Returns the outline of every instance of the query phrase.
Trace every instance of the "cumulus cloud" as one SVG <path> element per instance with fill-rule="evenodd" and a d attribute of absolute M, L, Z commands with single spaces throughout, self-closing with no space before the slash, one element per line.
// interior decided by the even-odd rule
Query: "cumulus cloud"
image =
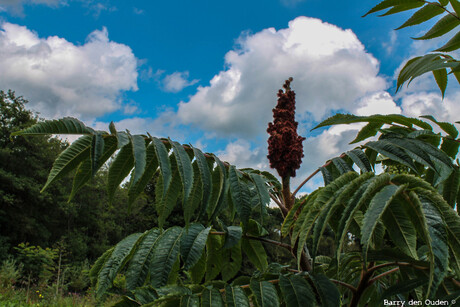
<path fill-rule="evenodd" d="M 195 79 L 189 81 L 189 73 L 190 72 L 187 71 L 183 72 L 175 72 L 171 74 L 165 76 L 163 80 L 162 81 L 163 85 L 163 89 L 167 92 L 170 92 L 175 93 L 179 92 L 186 87 L 196 84 L 199 80 Z"/>
<path fill-rule="evenodd" d="M 30 107 L 46 117 L 58 117 L 70 115 L 87 119 L 91 119 L 124 107 L 118 98 L 123 91 L 137 90 L 137 61 L 131 49 L 127 46 L 109 40 L 106 28 L 92 32 L 83 45 L 75 45 L 62 38 L 54 36 L 46 38 L 41 38 L 35 33 L 23 26 L 4 22 L 0 27 L 0 88 L 15 90 L 30 100 Z"/>
<path fill-rule="evenodd" d="M 237 48 L 228 52 L 225 57 L 226 69 L 213 77 L 209 86 L 199 87 L 196 93 L 190 99 L 179 104 L 178 116 L 183 123 L 191 124 L 208 131 L 214 131 L 222 135 L 231 135 L 239 137 L 252 137 L 266 130 L 266 125 L 271 119 L 271 110 L 276 102 L 276 92 L 286 78 L 293 76 L 294 80 L 293 86 L 297 94 L 297 111 L 300 116 L 307 114 L 314 120 L 318 121 L 335 110 L 352 110 L 356 103 L 365 96 L 383 91 L 386 87 L 386 80 L 378 75 L 379 66 L 377 60 L 367 52 L 352 30 L 344 30 L 315 18 L 299 17 L 289 23 L 289 28 L 277 30 L 270 28 L 251 35 L 244 35 L 239 39 Z"/>

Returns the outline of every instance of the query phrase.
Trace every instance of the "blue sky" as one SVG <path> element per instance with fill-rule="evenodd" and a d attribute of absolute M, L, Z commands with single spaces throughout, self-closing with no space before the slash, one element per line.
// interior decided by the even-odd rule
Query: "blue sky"
<path fill-rule="evenodd" d="M 380 18 L 375 15 L 360 17 L 378 1 L 267 0 L 239 1 L 176 0 L 162 1 L 20 0 L 0 0 L 0 89 L 12 89 L 29 100 L 29 106 L 46 118 L 74 116 L 99 129 L 106 129 L 112 119 L 119 129 L 128 129 L 135 134 L 148 131 L 153 135 L 172 138 L 217 153 L 224 159 L 241 167 L 269 168 L 266 159 L 266 127 L 275 104 L 277 90 L 288 77 L 294 76 L 293 88 L 297 93 L 297 116 L 302 134 L 306 136 L 304 165 L 298 174 L 299 180 L 329 159 L 348 149 L 357 127 L 336 127 L 311 134 L 309 130 L 314 124 L 338 111 L 360 114 L 387 113 L 401 113 L 412 116 L 430 113 L 442 120 L 455 121 L 459 110 L 453 102 L 459 94 L 456 87 L 449 88 L 447 98 L 442 102 L 433 82 L 426 76 L 398 94 L 394 93 L 395 75 L 401 64 L 410 57 L 433 49 L 438 42 L 415 42 L 409 39 L 421 33 L 427 26 L 414 27 L 396 32 L 392 30 L 402 23 L 407 14 Z"/>

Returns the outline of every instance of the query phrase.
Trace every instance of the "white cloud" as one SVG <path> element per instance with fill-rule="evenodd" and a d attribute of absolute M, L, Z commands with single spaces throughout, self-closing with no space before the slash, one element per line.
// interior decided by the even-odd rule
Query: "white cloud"
<path fill-rule="evenodd" d="M 3 23 L 0 28 L 0 89 L 13 89 L 30 100 L 30 107 L 46 117 L 58 117 L 70 115 L 90 119 L 118 109 L 122 107 L 119 96 L 123 91 L 137 90 L 137 61 L 131 49 L 125 45 L 110 41 L 106 29 L 98 30 L 91 33 L 84 45 L 75 45 L 62 38 L 54 36 L 46 38 L 41 38 L 35 33 L 25 27 L 9 23 Z"/>
<path fill-rule="evenodd" d="M 239 40 L 239 48 L 230 51 L 225 55 L 226 69 L 213 77 L 209 86 L 198 88 L 197 93 L 187 101 L 179 103 L 178 116 L 183 123 L 195 125 L 206 131 L 212 131 L 222 135 L 233 135 L 239 137 L 252 137 L 264 132 L 267 124 L 271 119 L 271 109 L 276 105 L 276 94 L 285 79 L 292 76 L 294 80 L 293 86 L 297 94 L 297 110 L 300 117 L 310 114 L 311 118 L 317 121 L 335 110 L 351 110 L 359 100 L 368 95 L 380 92 L 386 88 L 386 81 L 378 75 L 378 61 L 365 51 L 364 47 L 352 31 L 342 29 L 313 18 L 299 17 L 289 23 L 289 28 L 278 30 L 270 28 L 251 35 L 242 36 Z"/>
<path fill-rule="evenodd" d="M 189 81 L 189 73 L 190 72 L 187 71 L 183 72 L 175 72 L 171 74 L 165 76 L 163 80 L 162 81 L 163 85 L 163 89 L 167 92 L 170 92 L 175 93 L 179 92 L 186 87 L 196 84 L 199 80 L 196 79 Z"/>
<path fill-rule="evenodd" d="M 266 158 L 267 154 L 267 150 L 264 148 L 251 148 L 251 144 L 245 140 L 240 139 L 233 142 L 228 143 L 225 149 L 216 153 L 220 159 L 229 163 L 235 165 L 239 168 L 253 168 L 261 170 L 269 170 L 268 160 Z"/>

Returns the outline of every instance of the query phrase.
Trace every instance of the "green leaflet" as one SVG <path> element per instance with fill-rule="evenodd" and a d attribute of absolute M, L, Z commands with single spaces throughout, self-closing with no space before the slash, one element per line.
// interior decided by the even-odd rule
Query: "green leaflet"
<path fill-rule="evenodd" d="M 256 240 L 252 240 L 245 238 L 243 238 L 241 242 L 243 251 L 256 268 L 261 271 L 264 271 L 268 265 L 266 252 L 261 242 Z"/>
<path fill-rule="evenodd" d="M 80 163 L 74 176 L 71 194 L 69 197 L 69 202 L 73 198 L 78 191 L 91 179 L 92 173 L 94 169 L 91 164 L 91 160 L 87 159 Z M 99 169 L 113 154 L 116 150 L 117 146 L 117 140 L 113 137 L 106 137 L 104 144 L 104 151 L 102 155 L 99 159 L 99 163 L 96 167 Z"/>
<path fill-rule="evenodd" d="M 167 218 L 170 214 L 176 205 L 178 199 L 181 192 L 181 188 L 180 177 L 177 170 L 176 168 L 172 176 L 172 179 L 167 190 L 166 194 L 162 197 L 161 193 L 156 193 L 156 207 L 158 214 L 158 223 L 159 227 L 162 227 Z M 160 191 L 162 186 L 164 185 L 164 179 L 161 175 L 156 186 L 156 191 Z M 175 163 L 173 159 L 172 164 L 175 168 Z"/>
<path fill-rule="evenodd" d="M 203 225 L 195 223 L 184 229 L 182 236 L 180 252 L 184 262 L 184 269 L 187 270 L 194 266 L 198 262 L 201 257 L 206 246 L 206 242 L 211 229 L 210 227 L 206 228 Z"/>
<path fill-rule="evenodd" d="M 382 221 L 390 237 L 398 248 L 406 254 L 411 256 L 413 258 L 417 258 L 417 253 L 416 249 L 417 241 L 416 230 L 412 224 L 410 219 L 404 210 L 399 203 L 395 203 L 390 205 L 382 215 Z"/>
<path fill-rule="evenodd" d="M 250 288 L 253 293 L 257 303 L 258 307 L 276 307 L 280 306 L 279 300 L 275 286 L 267 281 L 260 281 L 253 278 L 250 283 Z"/>
<path fill-rule="evenodd" d="M 443 52 L 451 52 L 457 50 L 459 47 L 460 49 L 460 32 L 458 33 L 444 45 L 436 50 L 434 51 Z"/>
<path fill-rule="evenodd" d="M 300 231 L 308 214 L 316 199 L 322 189 L 320 188 L 311 193 L 307 198 L 302 206 L 300 213 L 296 220 L 294 221 L 292 230 L 291 239 L 291 245 L 294 245 L 300 234 Z"/>
<path fill-rule="evenodd" d="M 99 168 L 98 165 L 100 165 L 100 160 L 104 152 L 104 140 L 103 136 L 101 132 L 96 132 L 93 136 L 91 147 L 91 162 L 92 176 L 94 176 L 97 172 Z"/>
<path fill-rule="evenodd" d="M 194 295 L 186 295 L 181 297 L 180 306 L 181 307 L 199 307 L 200 305 L 200 300 L 198 296 Z"/>
<path fill-rule="evenodd" d="M 218 289 L 212 288 L 206 288 L 202 291 L 201 296 L 201 306 L 204 307 L 223 307 L 225 306 L 223 302 L 222 297 Z"/>
<path fill-rule="evenodd" d="M 222 276 L 222 280 L 227 282 L 234 277 L 239 271 L 241 267 L 242 263 L 242 256 L 241 241 L 232 247 L 222 251 L 222 256 L 223 262 L 221 274 Z"/>
<path fill-rule="evenodd" d="M 371 164 L 368 158 L 364 152 L 358 149 L 354 149 L 345 153 L 360 169 L 363 172 L 372 172 L 373 169 Z"/>
<path fill-rule="evenodd" d="M 212 172 L 212 192 L 210 197 L 209 202 L 207 207 L 202 207 L 202 214 L 206 212 L 209 220 L 218 207 L 224 187 L 224 174 L 221 167 L 217 165 Z M 218 160 L 216 156 L 216 161 Z"/>
<path fill-rule="evenodd" d="M 316 253 L 319 246 L 320 240 L 330 220 L 333 216 L 338 207 L 343 207 L 347 208 L 350 200 L 353 201 L 357 195 L 362 196 L 364 194 L 357 194 L 356 191 L 361 191 L 367 186 L 369 179 L 373 178 L 374 174 L 370 172 L 367 172 L 352 180 L 349 184 L 345 185 L 343 190 L 340 193 L 334 202 L 330 202 L 329 207 L 325 208 L 318 219 L 314 227 L 313 237 L 312 252 L 313 259 L 316 255 Z M 337 232 L 338 236 L 343 236 L 342 232 Z M 354 217 L 351 215 L 344 215 L 342 216 Z M 343 231 L 340 227 L 338 231 Z M 338 251 L 341 249 L 338 247 Z M 348 232 L 348 229 L 345 230 Z"/>
<path fill-rule="evenodd" d="M 460 21 L 454 16 L 450 14 L 447 14 L 439 20 L 431 29 L 422 36 L 420 37 L 414 38 L 412 39 L 421 40 L 425 40 L 435 38 L 443 35 L 447 33 L 456 27 L 460 24 Z"/>
<path fill-rule="evenodd" d="M 131 205 L 134 201 L 143 191 L 145 187 L 152 178 L 158 167 L 158 160 L 155 154 L 155 149 L 153 144 L 149 144 L 146 150 L 146 158 L 145 156 L 146 163 L 144 171 L 141 177 L 137 181 L 136 183 L 131 182 L 128 193 L 129 196 L 128 205 Z"/>
<path fill-rule="evenodd" d="M 171 163 L 169 158 L 168 151 L 162 141 L 152 136 L 151 140 L 154 147 L 157 159 L 159 163 L 160 170 L 163 180 L 163 198 L 167 192 L 172 179 Z"/>
<path fill-rule="evenodd" d="M 194 176 L 194 181 L 192 190 L 190 196 L 190 200 L 188 204 L 182 202 L 183 214 L 185 225 L 188 226 L 192 217 L 197 209 L 199 208 L 202 201 L 203 196 L 203 189 L 201 177 L 199 174 L 198 165 L 196 161 L 192 163 L 195 175 Z"/>
<path fill-rule="evenodd" d="M 429 3 L 428 4 L 424 6 L 413 14 L 405 23 L 396 29 L 397 30 L 401 29 L 405 27 L 416 25 L 424 22 L 440 14 L 444 13 L 444 9 L 436 5 L 433 5 Z"/>
<path fill-rule="evenodd" d="M 236 208 L 236 210 L 244 226 L 248 222 L 251 212 L 250 195 L 248 187 L 243 181 L 239 179 L 235 166 L 229 166 L 229 177 L 230 190 L 232 201 Z"/>
<path fill-rule="evenodd" d="M 173 154 L 175 158 L 178 170 L 181 180 L 183 192 L 183 203 L 188 205 L 189 201 L 190 194 L 193 186 L 193 173 L 194 175 L 193 169 L 190 158 L 182 145 L 176 142 L 169 140 L 173 150 Z"/>
<path fill-rule="evenodd" d="M 242 237 L 242 228 L 239 226 L 229 226 L 228 228 L 227 226 L 225 241 L 223 248 L 226 249 L 226 248 L 230 248 L 238 244 Z"/>
<path fill-rule="evenodd" d="M 146 141 L 144 136 L 140 135 L 134 135 L 130 137 L 132 144 L 132 148 L 134 160 L 134 168 L 131 180 L 132 180 L 132 185 L 135 185 L 143 175 L 147 163 L 146 160 Z"/>
<path fill-rule="evenodd" d="M 242 288 L 238 286 L 233 286 L 227 285 L 225 288 L 225 298 L 227 306 L 228 307 L 248 307 L 250 306 L 249 301 Z"/>
<path fill-rule="evenodd" d="M 141 239 L 136 250 L 131 259 L 128 266 L 127 270 L 125 274 L 126 278 L 126 288 L 129 290 L 133 290 L 143 285 L 148 275 L 151 261 L 153 256 L 153 250 L 160 236 L 161 232 L 159 229 L 155 228 L 148 231 Z"/>
<path fill-rule="evenodd" d="M 117 148 L 120 149 L 126 145 L 129 144 L 130 140 L 129 134 L 125 132 L 119 131 L 121 132 L 117 132 L 116 134 L 118 146 Z"/>
<path fill-rule="evenodd" d="M 459 15 L 460 17 L 460 3 L 459 1 L 451 0 L 450 0 L 450 4 L 451 4 L 454 10 L 458 17 Z"/>
<path fill-rule="evenodd" d="M 125 264 L 128 259 L 139 238 L 141 237 L 142 233 L 137 233 L 131 235 L 124 239 L 116 245 L 113 251 L 107 259 L 103 265 L 99 272 L 98 277 L 96 288 L 96 296 L 99 298 L 104 294 L 106 290 L 110 288 L 116 276 Z"/>
<path fill-rule="evenodd" d="M 206 282 L 210 281 L 216 278 L 219 273 L 221 272 L 223 264 L 222 245 L 223 247 L 223 237 L 218 235 L 211 235 L 206 243 L 207 251 L 205 267 L 206 267 L 206 273 L 205 278 Z"/>
<path fill-rule="evenodd" d="M 91 268 L 89 273 L 89 277 L 91 282 L 91 285 L 96 285 L 97 279 L 98 276 L 100 271 L 107 260 L 112 254 L 115 247 L 113 247 L 109 249 L 102 255 L 98 258 Z"/>
<path fill-rule="evenodd" d="M 48 176 L 47 181 L 41 191 L 43 192 L 51 183 L 60 178 L 61 178 L 77 167 L 79 164 L 90 156 L 90 151 L 92 139 L 92 136 L 86 135 L 81 137 L 75 141 L 65 150 L 61 153 L 55 161 L 51 170 Z"/>
<path fill-rule="evenodd" d="M 387 185 L 373 197 L 370 203 L 369 207 L 364 216 L 363 225 L 361 231 L 361 242 L 363 246 L 363 251 L 364 263 L 367 263 L 367 251 L 371 242 L 369 242 L 375 229 L 384 212 L 394 199 L 406 189 L 407 185 L 403 185 L 399 187 L 394 185 Z"/>
<path fill-rule="evenodd" d="M 428 292 L 426 293 L 426 297 L 430 297 L 434 298 L 437 290 L 448 270 L 448 263 L 449 253 L 448 249 L 446 228 L 444 222 L 440 213 L 434 204 L 429 200 L 423 197 L 421 198 L 423 211 L 425 215 L 431 241 L 432 253 L 433 269 L 430 273 L 430 280 Z"/>
<path fill-rule="evenodd" d="M 290 210 L 286 216 L 281 227 L 281 233 L 284 237 L 285 236 L 289 233 L 292 227 L 296 221 L 295 219 L 298 209 L 306 203 L 310 195 L 305 198 L 306 199 L 300 200 L 296 200 L 296 201 L 294 205 Z"/>
<path fill-rule="evenodd" d="M 268 206 L 270 202 L 270 197 L 267 184 L 266 184 L 261 175 L 254 173 L 250 173 L 250 177 L 252 181 L 255 185 L 259 202 L 261 219 L 263 219 L 263 217 L 266 213 L 266 206 Z"/>
<path fill-rule="evenodd" d="M 309 276 L 315 287 L 320 299 L 320 305 L 323 307 L 333 307 L 340 306 L 341 302 L 340 292 L 336 286 L 330 281 L 328 277 L 322 274 L 313 274 Z"/>
<path fill-rule="evenodd" d="M 285 300 L 286 306 L 291 307 L 302 307 L 315 306 L 316 304 L 315 296 L 310 286 L 303 276 L 296 275 L 292 275 L 286 278 L 284 275 L 280 275 L 279 280 L 279 284 Z"/>
<path fill-rule="evenodd" d="M 130 143 L 124 146 L 118 153 L 111 165 L 110 165 L 108 173 L 108 180 L 107 187 L 109 199 L 110 203 L 113 200 L 115 191 L 123 180 L 127 177 L 132 168 L 134 164 L 134 160 L 132 148 L 132 144 Z"/>
<path fill-rule="evenodd" d="M 448 79 L 447 70 L 445 69 L 441 69 L 437 70 L 433 70 L 432 72 L 436 82 L 442 94 L 442 98 L 444 99 L 445 93 L 447 87 Z"/>
<path fill-rule="evenodd" d="M 192 147 L 195 157 L 195 162 L 198 167 L 202 188 L 202 206 L 204 213 L 208 207 L 212 189 L 212 180 L 211 171 L 206 160 L 206 158 L 203 153 L 198 148 Z M 197 175 L 199 174 L 194 173 Z"/>
<path fill-rule="evenodd" d="M 419 3 L 422 1 L 414 0 L 384 0 L 367 12 L 363 17 L 364 17 L 370 14 L 384 10 L 390 8 L 394 6 L 407 5 L 411 7 L 407 9 L 410 9 L 415 8 L 423 5 L 425 3 Z"/>
<path fill-rule="evenodd" d="M 226 173 L 226 169 L 224 163 L 216 156 L 214 156 L 215 161 L 217 165 L 216 168 L 220 170 L 220 176 L 222 180 L 222 188 L 216 205 L 210 217 L 210 220 L 215 220 L 215 219 L 218 215 L 227 205 L 228 197 L 227 199 L 229 188 L 229 182 L 227 179 Z"/>
<path fill-rule="evenodd" d="M 432 127 L 427 123 L 416 118 L 412 118 L 397 114 L 383 115 L 359 116 L 348 114 L 336 114 L 330 117 L 323 121 L 311 130 L 314 130 L 321 127 L 342 124 L 348 124 L 361 122 L 389 124 L 395 123 L 410 127 L 414 125 L 420 127 L 424 129 L 432 130 Z"/>
<path fill-rule="evenodd" d="M 370 148 L 385 156 L 406 166 L 417 172 L 417 169 L 413 162 L 411 157 L 401 148 L 395 146 L 391 143 L 385 139 L 377 141 L 369 142 L 364 145 L 365 147 Z"/>
<path fill-rule="evenodd" d="M 345 174 L 344 174 L 325 187 L 318 195 L 315 200 L 305 217 L 301 219 L 299 218 L 296 224 L 298 224 L 302 219 L 302 223 L 300 227 L 297 253 L 298 265 L 300 267 L 300 257 L 307 239 L 310 233 L 314 226 L 317 219 L 322 211 L 326 208 L 327 204 L 331 205 L 340 192 L 339 191 L 352 180 L 358 176 L 358 174 L 354 172 L 350 172 Z M 291 245 L 296 244 L 291 236 Z M 296 228 L 295 226 L 294 232 Z"/>
<path fill-rule="evenodd" d="M 360 130 L 357 135 L 355 139 L 351 142 L 349 143 L 352 144 L 357 143 L 370 137 L 371 137 L 375 136 L 381 127 L 382 127 L 383 123 L 375 122 L 370 122 Z"/>
<path fill-rule="evenodd" d="M 453 124 L 445 122 L 438 122 L 433 116 L 429 115 L 423 115 L 425 116 L 420 116 L 420 117 L 428 119 L 436 124 L 451 137 L 454 139 L 459 135 L 458 131 Z"/>
<path fill-rule="evenodd" d="M 66 117 L 61 119 L 55 120 L 47 120 L 36 124 L 24 130 L 11 133 L 10 138 L 18 135 L 36 135 L 59 134 L 85 134 L 90 135 L 96 133 L 93 129 L 85 125 L 77 119 L 69 117 Z"/>
<path fill-rule="evenodd" d="M 158 239 L 153 252 L 152 260 L 150 264 L 150 277 L 152 286 L 156 288 L 166 285 L 168 278 L 177 259 L 180 251 L 180 243 L 182 232 L 182 228 L 176 226 L 166 230 Z"/>
<path fill-rule="evenodd" d="M 354 170 L 341 158 L 336 157 L 331 160 L 333 164 L 337 169 L 341 175 L 350 172 L 351 172 Z"/>

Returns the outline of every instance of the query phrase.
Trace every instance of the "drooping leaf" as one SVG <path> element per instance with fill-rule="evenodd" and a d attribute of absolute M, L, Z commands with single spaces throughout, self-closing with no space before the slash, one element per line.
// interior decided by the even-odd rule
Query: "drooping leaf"
<path fill-rule="evenodd" d="M 122 148 L 114 159 L 112 163 L 109 168 L 108 175 L 108 181 L 107 186 L 109 201 L 112 202 L 114 197 L 115 191 L 123 180 L 126 178 L 134 165 L 134 160 L 132 148 L 132 144 L 130 143 Z"/>
<path fill-rule="evenodd" d="M 167 192 L 172 179 L 171 163 L 169 158 L 168 151 L 162 141 L 154 137 L 151 138 L 151 139 L 154 146 L 157 159 L 159 163 L 160 171 L 163 179 L 163 198 Z"/>
<path fill-rule="evenodd" d="M 272 284 L 267 281 L 260 281 L 253 278 L 250 283 L 250 288 L 253 293 L 257 303 L 258 307 L 276 307 L 280 306 L 278 295 L 276 289 L 273 284 Z"/>
<path fill-rule="evenodd" d="M 370 122 L 360 130 L 357 135 L 355 139 L 351 142 L 349 143 L 352 144 L 357 143 L 370 137 L 371 137 L 375 136 L 384 123 L 379 122 Z"/>
<path fill-rule="evenodd" d="M 446 43 L 446 44 L 439 48 L 434 51 L 443 52 L 451 52 L 457 50 L 459 47 L 460 49 L 460 32 L 459 32 Z"/>
<path fill-rule="evenodd" d="M 230 165 L 229 170 L 229 178 L 230 190 L 232 201 L 236 208 L 236 210 L 243 224 L 245 224 L 248 222 L 251 211 L 251 208 L 249 192 L 247 185 L 242 182 L 239 178 L 235 167 Z"/>
<path fill-rule="evenodd" d="M 177 259 L 180 251 L 180 243 L 182 231 L 182 228 L 176 226 L 166 230 L 158 239 L 158 240 L 153 251 L 153 257 L 150 266 L 151 285 L 156 288 L 166 285 L 168 278 Z"/>
<path fill-rule="evenodd" d="M 267 255 L 263 246 L 261 242 L 260 241 L 243 238 L 241 242 L 243 251 L 251 262 L 252 262 L 257 269 L 262 271 L 265 270 L 268 265 L 267 259 Z"/>
<path fill-rule="evenodd" d="M 116 276 L 125 264 L 127 260 L 127 258 L 131 253 L 136 243 L 142 234 L 140 233 L 136 233 L 131 235 L 124 239 L 116 245 L 113 251 L 107 259 L 98 274 L 98 279 L 96 287 L 96 296 L 100 297 L 104 294 L 106 290 L 110 288 Z"/>
<path fill-rule="evenodd" d="M 200 307 L 200 300 L 198 296 L 196 295 L 186 295 L 181 297 L 180 306 L 181 307 Z"/>
<path fill-rule="evenodd" d="M 365 147 L 370 148 L 387 157 L 408 167 L 417 172 L 417 169 L 413 162 L 411 157 L 401 148 L 395 146 L 387 140 L 383 139 L 383 140 L 369 142 L 364 145 Z"/>
<path fill-rule="evenodd" d="M 212 288 L 206 288 L 202 291 L 201 296 L 201 306 L 204 307 L 223 307 L 225 306 L 223 302 L 222 297 L 218 289 Z"/>
<path fill-rule="evenodd" d="M 397 196 L 403 192 L 406 189 L 407 185 L 398 186 L 394 185 L 387 185 L 373 197 L 370 203 L 369 207 L 364 216 L 363 225 L 361 231 L 361 242 L 363 246 L 363 250 L 364 262 L 367 263 L 367 251 L 371 242 L 369 242 L 375 229 L 382 216 L 387 208 Z"/>
<path fill-rule="evenodd" d="M 296 221 L 295 217 L 299 208 L 307 202 L 309 196 L 306 196 L 308 197 L 302 200 L 296 200 L 295 204 L 294 205 L 289 211 L 285 218 L 281 227 L 281 235 L 286 236 L 290 231 Z"/>
<path fill-rule="evenodd" d="M 193 185 L 193 168 L 189 157 L 183 146 L 176 142 L 169 140 L 172 147 L 174 156 L 176 160 L 177 165 L 183 189 L 183 202 L 188 204 L 189 199 L 190 195 Z"/>
<path fill-rule="evenodd" d="M 208 240 L 206 243 L 206 252 L 207 250 L 206 259 L 206 274 L 205 279 L 207 282 L 213 280 L 218 276 L 222 269 L 223 263 L 223 252 L 222 248 L 223 244 L 223 236 L 213 235 L 208 238 Z"/>
<path fill-rule="evenodd" d="M 242 288 L 238 286 L 233 286 L 227 285 L 225 288 L 225 298 L 227 306 L 228 307 L 248 307 L 250 306 L 249 301 Z"/>
<path fill-rule="evenodd" d="M 287 277 L 283 275 L 280 275 L 279 280 L 279 284 L 285 300 L 286 306 L 291 307 L 302 307 L 315 306 L 316 304 L 315 296 L 310 286 L 303 276 L 296 275 L 292 275 Z"/>
<path fill-rule="evenodd" d="M 43 191 L 53 182 L 64 176 L 77 167 L 84 160 L 89 158 L 90 154 L 90 149 L 92 140 L 92 136 L 86 135 L 81 137 L 75 141 L 65 150 L 61 153 L 55 161 L 51 170 L 48 176 L 47 181 L 41 191 Z"/>
<path fill-rule="evenodd" d="M 129 290 L 133 290 L 143 285 L 148 275 L 151 261 L 153 256 L 153 250 L 157 242 L 161 232 L 159 229 L 155 228 L 148 231 L 141 239 L 137 248 L 130 261 L 125 275 L 126 277 L 126 288 Z"/>
<path fill-rule="evenodd" d="M 447 71 L 446 69 L 441 69 L 437 70 L 433 70 L 433 72 L 432 72 L 436 82 L 441 92 L 443 100 L 447 86 L 448 80 Z"/>
<path fill-rule="evenodd" d="M 156 199 L 156 207 L 158 214 L 158 226 L 162 227 L 167 218 L 171 213 L 176 205 L 181 192 L 182 186 L 180 181 L 180 177 L 176 168 L 175 169 L 171 179 L 172 179 L 170 183 L 166 193 L 163 198 L 162 193 L 158 193 L 155 195 Z M 156 192 L 160 190 L 162 185 L 164 185 L 164 180 L 162 176 L 159 179 L 159 183 L 157 186 L 159 189 L 156 188 Z M 171 164 L 175 166 L 174 160 Z"/>
<path fill-rule="evenodd" d="M 458 135 L 459 133 L 458 131 L 453 124 L 445 122 L 438 122 L 433 116 L 429 115 L 422 115 L 424 116 L 420 116 L 420 117 L 428 119 L 431 121 L 432 121 L 438 125 L 442 130 L 449 134 L 449 136 L 450 136 L 455 139 Z"/>
<path fill-rule="evenodd" d="M 214 156 L 216 164 L 216 170 L 219 170 L 219 174 L 222 180 L 221 182 L 222 186 L 218 200 L 215 207 L 210 216 L 210 220 L 215 220 L 215 219 L 218 215 L 227 205 L 227 203 L 228 197 L 227 197 L 230 186 L 226 175 L 225 177 L 226 169 L 223 162 L 216 156 Z"/>
<path fill-rule="evenodd" d="M 136 183 L 131 182 L 128 193 L 129 199 L 127 204 L 131 205 L 137 197 L 141 194 L 145 187 L 152 178 L 154 174 L 158 167 L 158 162 L 157 158 L 155 154 L 155 149 L 153 144 L 149 144 L 146 149 L 146 165 L 143 173 Z"/>
<path fill-rule="evenodd" d="M 206 242 L 211 229 L 210 227 L 206 228 L 200 224 L 194 223 L 185 228 L 182 236 L 181 243 L 181 255 L 184 261 L 184 269 L 187 270 L 195 265 L 201 257 L 206 246 Z"/>
<path fill-rule="evenodd" d="M 340 306 L 341 302 L 341 296 L 339 291 L 335 284 L 331 282 L 329 278 L 323 274 L 318 273 L 316 274 L 311 274 L 310 277 L 315 287 L 320 299 L 322 307 L 331 307 Z"/>
<path fill-rule="evenodd" d="M 212 180 L 211 171 L 206 160 L 206 158 L 202 152 L 198 148 L 192 147 L 196 159 L 196 163 L 198 167 L 202 186 L 202 207 L 204 212 L 208 206 L 211 194 L 212 188 Z"/>
<path fill-rule="evenodd" d="M 419 37 L 413 39 L 419 40 L 423 40 L 432 39 L 443 35 L 447 33 L 456 27 L 460 24 L 460 20 L 454 16 L 450 14 L 447 14 L 439 20 L 431 29 L 422 36 L 420 37 Z"/>
<path fill-rule="evenodd" d="M 222 255 L 223 263 L 221 273 L 223 281 L 228 281 L 235 277 L 240 270 L 242 265 L 242 256 L 241 241 L 232 247 L 222 251 Z"/>
<path fill-rule="evenodd" d="M 90 153 L 91 158 L 91 162 L 92 176 L 94 176 L 97 172 L 99 168 L 98 166 L 101 164 L 99 160 L 100 160 L 104 152 L 104 139 L 102 133 L 98 132 L 97 132 L 93 135 Z"/>
<path fill-rule="evenodd" d="M 358 149 L 355 149 L 350 151 L 346 152 L 346 155 L 359 167 L 362 172 L 372 172 L 372 166 L 369 160 L 363 151 L 362 151 Z"/>
<path fill-rule="evenodd" d="M 253 173 L 250 174 L 251 179 L 254 183 L 257 191 L 258 201 L 259 199 L 260 211 L 261 218 L 263 221 L 263 216 L 266 215 L 266 206 L 268 206 L 270 202 L 270 197 L 267 186 L 261 175 Z"/>
<path fill-rule="evenodd" d="M 444 9 L 441 7 L 428 3 L 420 9 L 413 14 L 405 23 L 396 29 L 397 30 L 401 29 L 405 27 L 416 25 L 424 22 L 440 14 L 444 13 Z"/>
<path fill-rule="evenodd" d="M 423 5 L 425 3 L 419 3 L 422 1 L 414 0 L 384 0 L 375 6 L 370 10 L 362 17 L 364 17 L 370 14 L 384 10 L 395 6 L 402 5 L 412 5 L 414 6 L 410 8 L 415 8 Z"/>
<path fill-rule="evenodd" d="M 130 136 L 132 144 L 132 148 L 134 161 L 134 168 L 132 178 L 131 177 L 132 183 L 130 184 L 134 185 L 137 183 L 144 173 L 147 162 L 146 157 L 147 156 L 146 149 L 146 141 L 144 136 L 140 135 L 134 135 Z"/>
<path fill-rule="evenodd" d="M 239 226 L 228 226 L 227 229 L 226 233 L 225 242 L 223 248 L 230 248 L 236 245 L 241 240 L 242 236 L 242 228 Z"/>

